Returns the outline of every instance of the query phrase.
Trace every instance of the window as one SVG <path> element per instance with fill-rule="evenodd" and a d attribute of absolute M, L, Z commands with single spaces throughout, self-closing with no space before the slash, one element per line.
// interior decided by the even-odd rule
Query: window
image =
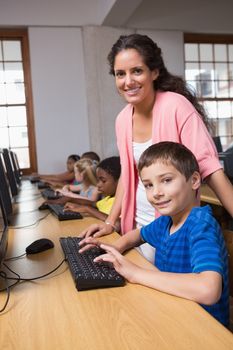
<path fill-rule="evenodd" d="M 185 34 L 184 38 L 185 46 L 185 77 L 187 82 L 195 91 L 200 101 L 204 106 L 213 123 L 215 136 L 220 136 L 223 149 L 226 149 L 233 141 L 233 35 L 209 35 Z"/>
<path fill-rule="evenodd" d="M 0 148 L 8 148 L 17 153 L 20 167 L 25 174 L 36 170 L 36 165 L 34 128 L 32 106 L 32 99 L 30 75 L 28 39 L 26 30 L 0 30 Z"/>

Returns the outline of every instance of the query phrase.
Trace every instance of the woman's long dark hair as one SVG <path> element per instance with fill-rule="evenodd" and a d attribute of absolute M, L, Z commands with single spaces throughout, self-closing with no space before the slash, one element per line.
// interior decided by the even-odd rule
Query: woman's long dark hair
<path fill-rule="evenodd" d="M 204 122 L 208 129 L 211 129 L 211 126 L 204 108 L 198 101 L 195 93 L 189 90 L 186 83 L 183 78 L 169 73 L 167 69 L 164 64 L 161 50 L 154 41 L 147 36 L 139 34 L 132 34 L 127 36 L 120 36 L 116 43 L 113 46 L 108 56 L 108 60 L 110 67 L 110 74 L 115 75 L 114 71 L 115 59 L 116 55 L 123 50 L 128 49 L 133 49 L 137 50 L 139 54 L 143 57 L 144 62 L 148 67 L 152 71 L 156 69 L 159 71 L 159 76 L 154 82 L 154 88 L 155 90 L 176 92 L 184 96 L 190 101 L 202 118 Z"/>

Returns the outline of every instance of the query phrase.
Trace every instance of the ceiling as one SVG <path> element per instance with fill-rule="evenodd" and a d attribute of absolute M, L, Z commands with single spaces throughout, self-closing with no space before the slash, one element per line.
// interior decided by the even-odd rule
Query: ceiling
<path fill-rule="evenodd" d="M 118 0 L 112 10 L 113 12 L 115 7 L 115 15 L 111 14 L 112 19 L 112 24 L 117 25 L 117 21 L 119 21 L 119 25 L 134 28 L 165 30 L 179 30 L 189 32 L 233 33 L 233 0 L 197 0 L 193 1 L 187 0 L 148 0 L 136 1 L 137 5 L 134 9 L 132 6 L 132 11 L 125 20 L 125 23 L 121 23 L 120 17 L 116 12 L 117 4 L 118 2 L 118 7 L 122 6 L 122 13 L 124 8 L 123 3 L 127 3 L 127 1 Z M 111 26 L 111 22 L 105 20 L 104 22 Z M 109 13 L 107 17 L 111 17 Z"/>
<path fill-rule="evenodd" d="M 33 26 L 77 26 L 98 25 L 144 29 L 167 30 L 190 32 L 225 33 L 233 33 L 233 0 L 194 0 L 196 1 L 185 0 L 81 0 L 0 0 L 0 26 L 16 26 L 20 25 Z"/>

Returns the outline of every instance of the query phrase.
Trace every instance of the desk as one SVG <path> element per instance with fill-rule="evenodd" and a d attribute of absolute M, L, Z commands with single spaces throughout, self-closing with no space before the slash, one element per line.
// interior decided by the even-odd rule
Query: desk
<path fill-rule="evenodd" d="M 223 229 L 228 229 L 233 230 L 233 223 L 232 218 L 230 215 L 223 206 L 222 204 L 216 196 L 215 194 L 209 186 L 205 184 L 203 184 L 202 183 L 200 192 L 201 194 L 200 198 L 202 203 L 209 204 L 211 205 L 215 218 L 216 218 Z"/>
<path fill-rule="evenodd" d="M 219 206 L 222 206 L 222 204 L 216 196 L 215 194 L 209 186 L 205 184 L 202 184 L 201 187 L 200 191 L 201 193 L 201 201 L 211 204 Z"/>
<path fill-rule="evenodd" d="M 212 350 L 233 349 L 233 335 L 206 312 L 196 303 L 183 299 L 165 294 L 140 285 L 128 284 L 123 287 L 77 292 L 69 270 L 65 263 L 54 275 L 38 281 L 22 283 L 12 290 L 8 307 L 0 317 L 0 348 L 6 350 L 48 350 L 52 349 L 65 350 L 114 350 L 139 349 L 152 350 L 191 349 Z M 34 228 L 20 229 L 10 229 L 9 240 L 8 256 L 15 256 L 21 254 L 29 243 L 41 237 L 51 238 L 55 244 L 55 248 L 28 258 L 20 259 L 8 264 L 23 277 L 32 277 L 47 272 L 59 264 L 64 257 L 59 242 L 59 236 L 76 235 L 84 228 L 96 220 L 91 218 L 75 221 L 60 222 L 50 214 Z M 133 250 L 127 253 L 128 258 L 144 266 L 150 265 L 137 251 Z M 103 238 L 106 242 L 111 242 L 118 236 L 114 234 Z M 0 294 L 0 305 L 4 305 L 5 293 Z"/>

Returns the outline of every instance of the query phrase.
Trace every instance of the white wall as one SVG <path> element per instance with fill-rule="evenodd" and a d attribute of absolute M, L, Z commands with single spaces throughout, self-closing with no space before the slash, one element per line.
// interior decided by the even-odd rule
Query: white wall
<path fill-rule="evenodd" d="M 89 26 L 81 28 L 44 28 L 37 27 L 29 28 L 29 35 L 33 91 L 37 154 L 39 172 L 48 172 L 59 171 L 63 169 L 65 160 L 69 153 L 81 153 L 88 150 L 94 150 L 103 158 L 117 153 L 115 134 L 115 118 L 125 103 L 118 94 L 115 86 L 114 77 L 109 75 L 109 68 L 107 60 L 107 56 L 113 44 L 122 34 L 126 35 L 136 31 L 131 29 L 96 26 Z M 181 32 L 152 31 L 138 30 L 142 34 L 148 35 L 157 42 L 164 52 L 164 59 L 169 70 L 174 74 L 183 75 L 184 71 L 183 50 L 183 37 Z"/>
<path fill-rule="evenodd" d="M 184 69 L 184 51 L 183 32 L 179 31 L 166 31 L 150 30 L 146 30 L 138 29 L 137 32 L 138 33 L 146 35 L 153 39 L 162 50 L 164 62 L 166 66 L 170 73 L 184 77 L 185 70 Z"/>
<path fill-rule="evenodd" d="M 38 168 L 39 172 L 50 172 L 64 170 L 66 159 L 69 154 L 74 153 L 80 154 L 85 151 L 89 150 L 89 140 L 87 110 L 86 89 L 84 72 L 83 47 L 81 29 L 77 28 L 38 28 L 34 27 L 29 29 L 29 40 L 31 63 L 33 97 L 36 139 Z"/>
<path fill-rule="evenodd" d="M 126 35 L 137 31 L 133 29 L 96 26 L 85 26 L 81 28 L 75 27 L 29 27 L 29 40 L 35 127 L 36 147 L 38 166 L 38 171 L 42 173 L 60 172 L 64 170 L 66 159 L 69 154 L 76 153 L 81 154 L 86 151 L 92 150 L 97 152 L 102 158 L 117 154 L 115 134 L 115 120 L 117 115 L 123 107 L 125 103 L 118 94 L 115 86 L 114 77 L 109 75 L 109 68 L 107 60 L 107 56 L 112 46 L 121 34 Z M 181 32 L 137 30 L 139 33 L 146 34 L 156 41 L 164 53 L 164 59 L 169 70 L 175 74 L 182 75 L 184 71 L 183 52 L 183 37 Z"/>
<path fill-rule="evenodd" d="M 122 28 L 98 27 L 84 27 L 83 30 L 84 46 L 87 92 L 87 96 L 89 123 L 89 127 L 91 148 L 95 150 L 102 157 L 106 157 L 118 154 L 115 138 L 115 120 L 118 113 L 123 107 L 126 104 L 118 94 L 115 85 L 115 78 L 109 74 L 109 66 L 107 60 L 107 56 L 113 44 L 121 34 L 129 34 L 133 32 L 132 30 Z"/>
<path fill-rule="evenodd" d="M 39 172 L 52 172 L 63 171 L 67 156 L 72 153 L 80 153 L 90 150 L 94 150 L 103 158 L 117 153 L 115 137 L 115 118 L 124 105 L 124 101 L 119 96 L 115 88 L 114 77 L 110 76 L 108 72 L 107 54 L 120 35 L 136 32 L 137 29 L 109 27 L 99 25 L 107 15 L 110 9 L 119 4 L 114 0 L 84 0 L 70 0 L 66 2 L 59 0 L 36 1 L 28 0 L 0 0 L 0 26 L 28 26 L 34 111 L 37 160 Z M 137 30 L 138 32 L 147 34 L 157 41 L 164 53 L 165 62 L 172 73 L 182 75 L 184 70 L 183 61 L 183 40 L 181 32 Z"/>

